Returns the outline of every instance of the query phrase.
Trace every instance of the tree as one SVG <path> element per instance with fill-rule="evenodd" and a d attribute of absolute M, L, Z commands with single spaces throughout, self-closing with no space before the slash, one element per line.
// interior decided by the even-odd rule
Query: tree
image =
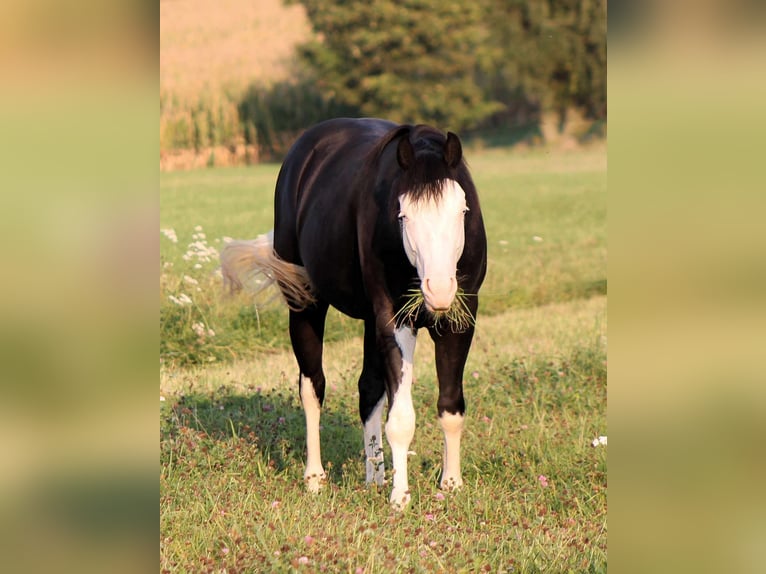
<path fill-rule="evenodd" d="M 501 105 L 488 99 L 487 93 L 476 81 L 483 62 L 488 63 L 486 47 L 487 29 L 482 20 L 483 12 L 480 3 L 446 0 L 370 0 L 363 2 L 347 0 L 295 0 L 304 5 L 317 37 L 299 48 L 300 58 L 310 69 L 320 90 L 343 104 L 355 107 L 363 115 L 385 117 L 396 121 L 416 123 L 432 123 L 444 129 L 460 130 L 477 125 L 483 119 L 500 109 Z"/>
<path fill-rule="evenodd" d="M 606 115 L 606 0 L 485 0 L 486 20 L 490 30 L 489 42 L 492 64 L 488 67 L 492 71 L 483 83 L 491 97 L 507 104 L 511 108 L 520 107 L 535 111 L 553 110 L 559 113 L 561 124 L 565 121 L 567 108 L 579 107 L 589 119 L 604 119 Z"/>

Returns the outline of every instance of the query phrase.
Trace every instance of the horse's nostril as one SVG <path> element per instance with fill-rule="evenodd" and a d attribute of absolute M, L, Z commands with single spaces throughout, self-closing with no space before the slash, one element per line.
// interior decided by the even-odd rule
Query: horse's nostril
<path fill-rule="evenodd" d="M 423 282 L 423 293 L 426 305 L 429 310 L 433 312 L 445 311 L 449 309 L 453 301 L 456 290 L 456 282 L 454 277 L 437 277 L 435 278 L 426 278 Z"/>

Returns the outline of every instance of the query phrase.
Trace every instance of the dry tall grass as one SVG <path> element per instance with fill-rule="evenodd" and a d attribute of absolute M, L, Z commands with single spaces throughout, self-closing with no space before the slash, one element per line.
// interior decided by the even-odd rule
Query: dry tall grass
<path fill-rule="evenodd" d="M 249 84 L 256 81 L 268 84 L 285 79 L 289 74 L 294 45 L 308 38 L 310 28 L 304 9 L 301 5 L 284 6 L 282 0 L 220 0 L 213 2 L 202 0 L 162 0 L 160 4 L 160 91 L 175 94 L 183 98 L 194 97 L 205 91 L 229 90 L 240 93 Z"/>
<path fill-rule="evenodd" d="M 304 9 L 301 5 L 284 6 L 281 0 L 222 0 L 218 3 L 201 0 L 163 0 L 160 5 L 160 168 L 166 170 L 258 162 L 255 126 L 241 118 L 238 106 L 246 90 L 254 85 L 267 87 L 290 77 L 295 45 L 309 37 L 310 27 Z"/>

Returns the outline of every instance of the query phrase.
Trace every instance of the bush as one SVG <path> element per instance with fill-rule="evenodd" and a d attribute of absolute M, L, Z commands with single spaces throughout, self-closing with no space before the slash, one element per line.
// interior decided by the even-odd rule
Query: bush
<path fill-rule="evenodd" d="M 233 147 L 246 141 L 246 126 L 240 121 L 237 101 L 229 96 L 203 93 L 195 99 L 182 100 L 174 95 L 162 94 L 160 100 L 160 150 L 193 149 L 198 152 L 208 147 L 221 146 Z"/>
<path fill-rule="evenodd" d="M 257 140 L 260 156 L 277 160 L 283 157 L 301 131 L 314 124 L 326 119 L 343 116 L 359 116 L 359 110 L 355 107 L 338 103 L 335 99 L 320 92 L 315 83 L 303 78 L 292 81 L 280 82 L 269 88 L 255 84 L 249 87 L 242 97 L 238 105 L 239 123 L 245 127 L 246 140 L 252 141 Z"/>
<path fill-rule="evenodd" d="M 356 108 L 365 116 L 377 116 L 408 123 L 431 123 L 440 127 L 461 130 L 472 126 L 502 107 L 489 99 L 476 81 L 486 52 L 484 45 L 487 35 L 480 3 L 447 2 L 435 0 L 401 3 L 390 0 L 350 3 L 333 0 L 299 0 L 305 7 L 318 38 L 300 46 L 299 56 L 314 76 L 319 89 L 341 103 Z"/>

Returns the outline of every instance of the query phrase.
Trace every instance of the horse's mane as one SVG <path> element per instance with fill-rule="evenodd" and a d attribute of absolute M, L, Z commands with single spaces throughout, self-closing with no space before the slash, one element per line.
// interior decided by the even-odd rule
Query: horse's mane
<path fill-rule="evenodd" d="M 421 125 L 402 125 L 394 128 L 384 135 L 372 150 L 368 159 L 368 165 L 374 165 L 379 161 L 381 155 L 388 145 L 405 137 L 409 138 L 415 153 L 415 162 L 407 169 L 401 171 L 396 188 L 395 198 L 406 192 L 415 202 L 428 199 L 440 198 L 445 180 L 456 177 L 459 170 L 464 167 L 463 159 L 456 170 L 451 170 L 447 165 L 444 159 L 444 148 L 446 141 L 446 135 L 431 126 Z"/>

